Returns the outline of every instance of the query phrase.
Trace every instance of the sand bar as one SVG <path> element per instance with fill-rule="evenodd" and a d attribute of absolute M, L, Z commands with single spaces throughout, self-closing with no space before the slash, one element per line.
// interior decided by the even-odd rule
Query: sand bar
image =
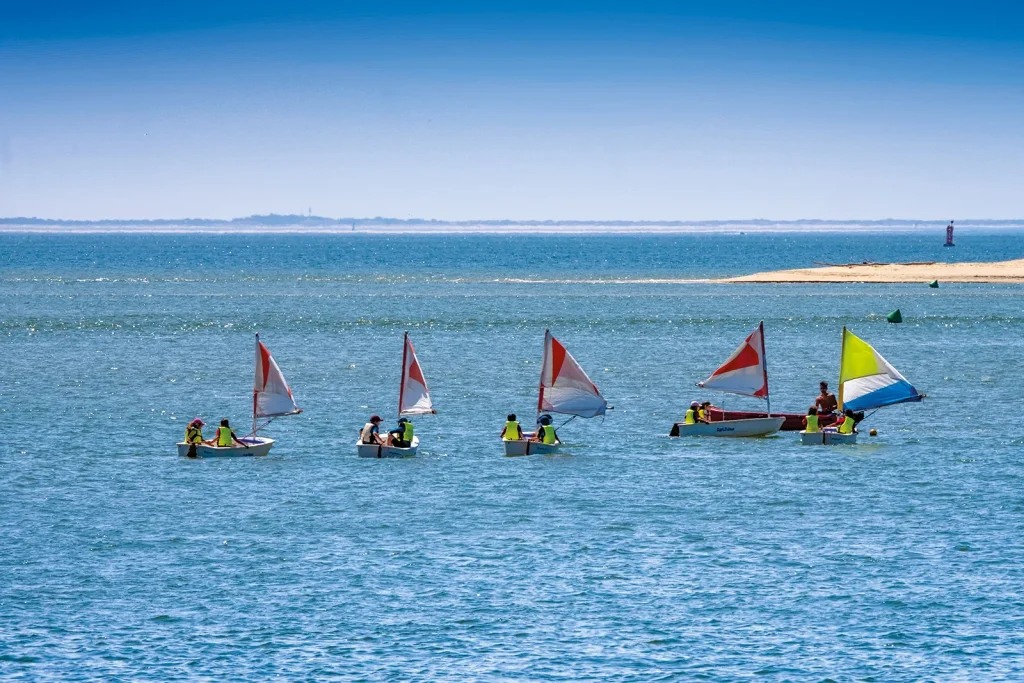
<path fill-rule="evenodd" d="M 756 273 L 751 275 L 721 279 L 716 282 L 741 283 L 919 283 L 935 280 L 952 283 L 1024 283 L 1024 259 L 997 262 L 973 262 L 951 263 L 934 262 L 920 263 L 872 263 L 837 265 Z"/>

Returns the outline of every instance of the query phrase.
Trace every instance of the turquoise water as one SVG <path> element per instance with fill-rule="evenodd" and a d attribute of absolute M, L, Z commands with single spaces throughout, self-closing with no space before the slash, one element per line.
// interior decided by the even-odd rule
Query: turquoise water
<path fill-rule="evenodd" d="M 725 285 L 665 282 L 833 261 L 985 260 L 1024 257 L 1024 234 L 960 235 L 956 250 L 941 249 L 941 235 L 405 236 L 244 236 L 0 235 L 0 416 L 6 435 L 0 450 L 0 677 L 27 680 L 310 680 L 334 677 L 367 680 L 1021 680 L 1024 676 L 1024 500 L 1018 414 L 1024 335 L 1024 287 L 1013 285 Z M 755 441 L 671 440 L 665 435 L 704 379 L 763 318 L 774 409 L 803 411 L 823 378 L 835 382 L 842 325 L 869 341 L 929 397 L 921 404 L 884 409 L 870 419 L 880 436 L 848 448 L 802 448 L 793 434 Z M 574 421 L 559 431 L 569 445 L 560 457 L 503 458 L 497 436 L 506 412 L 533 413 L 544 327 L 561 339 L 615 407 L 606 420 Z M 195 415 L 247 424 L 256 330 L 272 350 L 304 411 L 267 429 L 279 443 L 265 460 L 188 461 L 174 454 L 186 422 Z M 372 411 L 394 420 L 403 330 L 413 338 L 439 414 L 417 420 L 421 457 L 402 461 L 357 460 L 355 433 Z M 757 407 L 752 399 L 707 395 L 731 408 Z M 906 324 L 886 325 L 884 315 L 899 306 Z"/>

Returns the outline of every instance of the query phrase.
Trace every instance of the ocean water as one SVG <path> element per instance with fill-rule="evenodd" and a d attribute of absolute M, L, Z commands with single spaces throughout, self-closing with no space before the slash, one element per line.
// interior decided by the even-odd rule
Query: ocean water
<path fill-rule="evenodd" d="M 0 541 L 0 677 L 12 680 L 577 680 L 1018 681 L 1024 679 L 1024 443 L 1019 429 L 1024 287 L 1017 285 L 724 285 L 687 280 L 827 262 L 1006 259 L 1024 257 L 1024 233 L 961 234 L 953 251 L 932 234 L 570 236 L 260 235 L 0 235 Z M 762 405 L 752 399 L 705 394 L 696 387 L 764 319 L 773 409 L 801 412 L 813 400 L 819 379 L 835 383 L 842 326 L 868 340 L 929 397 L 923 403 L 880 410 L 869 422 L 880 434 L 852 448 L 803 448 L 794 434 L 756 440 L 670 440 L 666 432 L 691 399 L 708 397 L 736 409 Z M 566 344 L 615 407 L 604 420 L 575 420 L 559 430 L 568 445 L 559 457 L 504 458 L 497 435 L 509 410 L 531 419 L 545 327 Z M 193 416 L 247 425 L 256 331 L 275 355 L 304 411 L 267 429 L 278 442 L 268 458 L 195 461 L 177 458 L 174 445 Z M 420 457 L 399 461 L 359 460 L 353 453 L 357 430 L 374 411 L 394 422 L 403 330 L 415 344 L 439 414 L 416 420 Z M 899 306 L 906 323 L 889 325 L 883 316 Z"/>

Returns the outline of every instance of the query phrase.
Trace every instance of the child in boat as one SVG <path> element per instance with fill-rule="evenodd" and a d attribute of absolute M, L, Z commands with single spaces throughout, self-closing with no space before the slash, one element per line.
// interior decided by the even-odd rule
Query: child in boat
<path fill-rule="evenodd" d="M 523 434 L 521 426 L 515 414 L 508 414 L 506 423 L 501 432 L 500 437 L 506 440 L 519 440 L 523 438 Z"/>
<path fill-rule="evenodd" d="M 240 441 L 235 434 L 229 424 L 229 419 L 223 418 L 216 432 L 216 447 L 231 447 L 236 444 L 243 448 L 249 448 L 246 444 Z"/>
<path fill-rule="evenodd" d="M 556 444 L 561 442 L 554 428 L 551 424 L 552 420 L 551 416 L 546 414 L 539 417 L 539 425 L 535 436 L 529 440 L 549 444 Z"/>
<path fill-rule="evenodd" d="M 818 412 L 816 406 L 812 406 L 808 408 L 807 415 L 802 420 L 806 433 L 816 433 L 820 431 L 818 419 Z"/>
<path fill-rule="evenodd" d="M 384 445 L 384 442 L 379 435 L 379 425 L 381 418 L 377 415 L 373 415 L 360 431 L 360 439 L 361 443 L 365 444 Z"/>
<path fill-rule="evenodd" d="M 407 448 L 411 447 L 412 429 L 411 421 L 407 418 L 403 417 L 398 420 L 398 426 L 388 432 L 387 445 L 399 448 Z"/>

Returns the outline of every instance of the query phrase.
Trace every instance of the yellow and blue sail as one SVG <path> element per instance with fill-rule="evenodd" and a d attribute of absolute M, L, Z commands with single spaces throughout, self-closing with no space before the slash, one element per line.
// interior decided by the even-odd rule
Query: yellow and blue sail
<path fill-rule="evenodd" d="M 842 356 L 840 366 L 840 408 L 862 411 L 900 403 L 920 401 L 923 397 L 909 382 L 872 347 L 844 327 L 843 334 Z"/>

